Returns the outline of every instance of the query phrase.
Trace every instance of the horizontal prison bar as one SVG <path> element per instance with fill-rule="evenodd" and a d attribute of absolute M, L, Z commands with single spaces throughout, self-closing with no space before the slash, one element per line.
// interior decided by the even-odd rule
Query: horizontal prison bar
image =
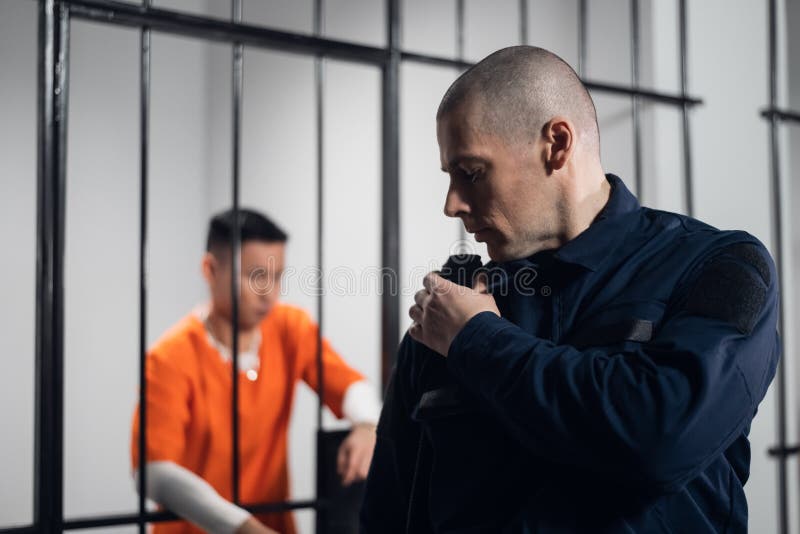
<path fill-rule="evenodd" d="M 65 521 L 63 525 L 64 530 L 88 529 L 132 524 L 136 524 L 140 518 L 139 514 L 122 514 L 120 515 L 112 515 L 73 519 Z M 318 509 L 324 506 L 323 501 L 313 500 L 305 500 L 303 501 L 290 501 L 279 503 L 267 503 L 252 505 L 243 505 L 242 507 L 252 513 L 256 514 L 280 512 L 302 509 Z M 163 522 L 181 519 L 172 512 L 160 511 L 145 514 L 144 519 L 147 523 Z M 0 530 L 4 534 L 10 534 L 4 530 Z"/>
<path fill-rule="evenodd" d="M 352 43 L 338 40 L 282 31 L 254 25 L 235 23 L 224 20 L 156 8 L 147 8 L 143 6 L 112 0 L 64 0 L 69 6 L 72 17 L 134 27 L 148 27 L 154 30 L 225 42 L 232 42 L 293 52 L 324 55 L 328 57 L 370 63 L 380 66 L 390 62 L 390 49 Z M 659 103 L 677 106 L 687 104 L 691 106 L 703 104 L 701 99 L 622 85 L 588 80 L 583 83 L 591 90 L 629 96 L 634 96 Z M 401 51 L 402 60 L 460 69 L 471 67 L 473 62 L 426 54 Z"/>
<path fill-rule="evenodd" d="M 774 118 L 782 122 L 791 122 L 800 123 L 800 111 L 787 110 L 776 108 L 768 108 L 761 111 L 761 116 L 768 119 Z"/>

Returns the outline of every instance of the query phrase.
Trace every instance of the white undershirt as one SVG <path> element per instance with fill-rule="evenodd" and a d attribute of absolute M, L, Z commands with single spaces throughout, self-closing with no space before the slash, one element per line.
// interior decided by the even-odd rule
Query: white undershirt
<path fill-rule="evenodd" d="M 219 495 L 209 483 L 189 470 L 171 461 L 155 461 L 146 463 L 147 497 L 155 501 L 210 534 L 233 534 L 250 516 L 249 512 L 229 502 Z M 137 488 L 139 475 L 138 470 L 134 475 Z"/>

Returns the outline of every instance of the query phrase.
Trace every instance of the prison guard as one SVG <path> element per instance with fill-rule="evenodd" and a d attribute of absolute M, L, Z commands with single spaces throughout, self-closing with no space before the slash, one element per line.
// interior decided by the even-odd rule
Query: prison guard
<path fill-rule="evenodd" d="M 167 332 L 149 351 L 146 364 L 147 393 L 147 461 L 172 460 L 208 481 L 225 499 L 232 499 L 231 450 L 231 362 L 221 357 L 209 342 L 203 323 L 196 315 L 189 315 Z M 317 385 L 316 347 L 317 326 L 304 311 L 279 303 L 261 323 L 260 368 L 258 378 L 253 382 L 240 372 L 239 377 L 240 412 L 240 496 L 243 504 L 283 501 L 289 499 L 289 479 L 287 463 L 287 436 L 296 381 L 302 380 L 316 391 Z M 325 340 L 323 347 L 325 403 L 338 417 L 342 417 L 342 401 L 347 388 L 364 377 L 348 366 Z M 284 534 L 295 533 L 295 525 L 290 513 L 256 516 L 264 523 Z M 187 522 L 181 521 L 155 524 L 154 534 L 180 534 L 202 532 Z M 138 407 L 134 414 L 131 448 L 133 469 L 138 467 Z"/>
<path fill-rule="evenodd" d="M 361 516 L 363 534 L 495 532 L 499 534 L 548 533 L 747 533 L 747 505 L 744 490 L 750 471 L 749 426 L 776 371 L 781 349 L 776 329 L 779 305 L 776 267 L 762 243 L 745 232 L 719 230 L 685 216 L 642 207 L 617 176 L 607 175 L 612 190 L 609 201 L 590 227 L 558 249 L 487 266 L 494 280 L 515 280 L 517 272 L 535 272 L 533 288 L 509 284 L 511 291 L 498 293 L 489 285 L 501 315 L 483 311 L 470 319 L 454 339 L 445 358 L 408 337 L 402 342 L 381 418 Z"/>

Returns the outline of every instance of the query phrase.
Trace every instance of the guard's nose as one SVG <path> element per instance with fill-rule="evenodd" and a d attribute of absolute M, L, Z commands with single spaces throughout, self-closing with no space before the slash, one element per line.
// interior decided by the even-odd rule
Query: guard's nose
<path fill-rule="evenodd" d="M 444 212 L 447 217 L 459 217 L 469 213 L 469 205 L 458 190 L 453 185 L 452 180 L 448 191 L 444 207 Z"/>

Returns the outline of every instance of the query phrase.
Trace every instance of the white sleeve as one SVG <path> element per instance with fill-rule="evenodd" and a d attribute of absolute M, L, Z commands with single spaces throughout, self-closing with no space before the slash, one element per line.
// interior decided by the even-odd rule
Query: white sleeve
<path fill-rule="evenodd" d="M 146 463 L 147 497 L 211 534 L 233 534 L 250 517 L 250 513 L 224 499 L 201 477 L 171 461 L 155 461 Z M 138 470 L 134 474 L 137 489 L 139 487 Z"/>
<path fill-rule="evenodd" d="M 345 418 L 354 424 L 367 423 L 377 425 L 381 410 L 381 402 L 376 388 L 366 381 L 362 380 L 351 384 L 347 389 L 344 396 L 342 410 Z"/>

